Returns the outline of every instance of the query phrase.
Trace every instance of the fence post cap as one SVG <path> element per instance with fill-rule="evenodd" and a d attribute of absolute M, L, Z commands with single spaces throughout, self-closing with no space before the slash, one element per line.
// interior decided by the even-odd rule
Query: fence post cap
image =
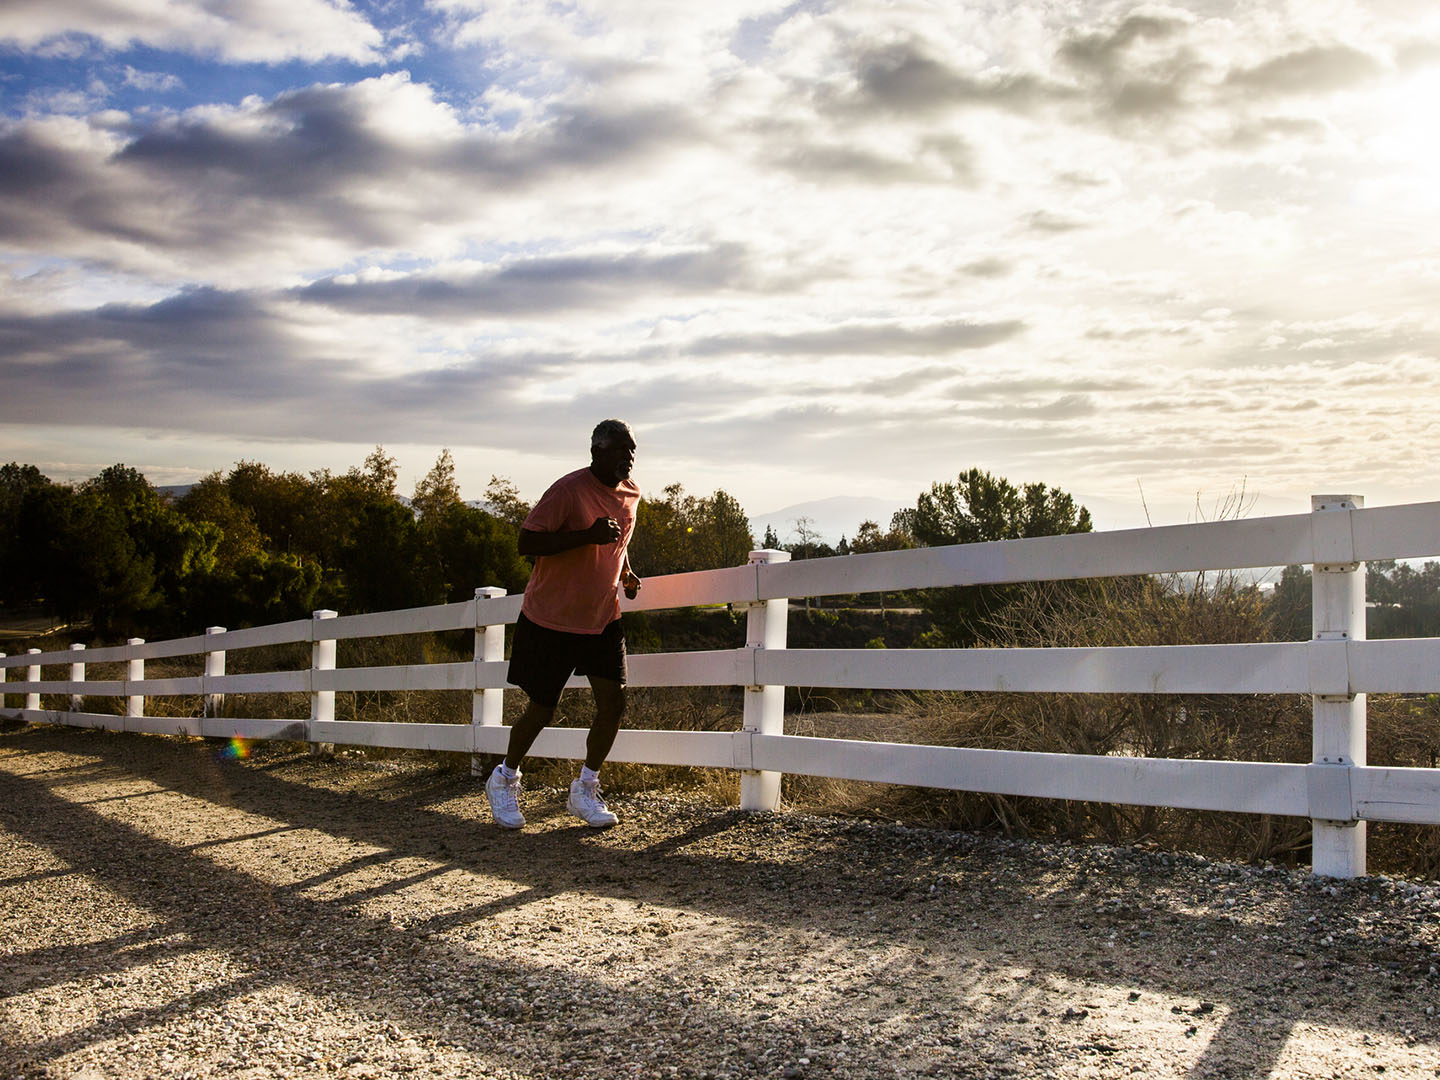
<path fill-rule="evenodd" d="M 326 619 L 338 617 L 338 612 L 328 609 L 321 609 L 312 612 L 312 619 Z"/>
<path fill-rule="evenodd" d="M 494 586 L 476 587 L 475 592 L 476 599 L 489 599 L 502 597 L 507 595 L 507 590 L 503 588 Z"/>
<path fill-rule="evenodd" d="M 76 643 L 69 646 L 70 650 L 82 650 L 86 649 L 86 645 L 82 643 Z"/>
<path fill-rule="evenodd" d="M 219 634 L 227 632 L 225 627 L 221 626 L 212 626 L 204 628 L 206 635 Z"/>
<path fill-rule="evenodd" d="M 1356 509 L 1364 507 L 1364 496 L 1352 494 L 1322 494 L 1311 496 L 1311 505 L 1312 511 L 1351 509 Z"/>
<path fill-rule="evenodd" d="M 780 563 L 791 561 L 791 553 L 786 551 L 771 549 L 757 549 L 749 552 L 748 563 L 753 564 Z"/>

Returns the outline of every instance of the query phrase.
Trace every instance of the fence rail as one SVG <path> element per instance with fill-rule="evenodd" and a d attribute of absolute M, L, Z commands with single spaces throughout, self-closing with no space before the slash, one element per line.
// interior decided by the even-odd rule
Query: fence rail
<path fill-rule="evenodd" d="M 1305 817 L 1312 819 L 1314 872 L 1343 878 L 1364 874 L 1366 820 L 1440 824 L 1440 769 L 1369 767 L 1365 755 L 1365 694 L 1440 692 L 1440 639 L 1364 641 L 1364 560 L 1440 555 L 1440 502 L 1366 509 L 1357 496 L 1315 496 L 1311 514 L 1018 540 L 791 562 L 784 552 L 756 551 L 746 566 L 652 578 L 624 611 L 727 604 L 748 610 L 746 646 L 736 649 L 632 656 L 629 681 L 636 686 L 732 685 L 746 689 L 741 730 L 729 732 L 621 731 L 611 760 L 740 770 L 741 806 L 774 809 L 783 773 L 1013 795 Z M 506 676 L 503 627 L 517 619 L 521 598 L 488 586 L 464 603 L 350 616 L 322 610 L 308 620 L 153 642 L 0 657 L 0 693 L 25 697 L 25 708 L 2 710 L 23 720 L 149 733 L 426 749 L 475 754 L 504 752 L 509 735 L 501 722 Z M 787 649 L 786 614 L 790 598 L 951 586 L 1297 565 L 1312 565 L 1313 639 L 1303 642 L 1135 647 L 906 650 Z M 1164 759 L 1003 751 L 803 737 L 783 733 L 783 690 L 786 685 L 883 689 L 1162 694 L 1309 694 L 1314 705 L 1313 754 L 1309 764 Z M 336 721 L 336 692 L 469 691 L 473 696 L 470 724 Z M 336 668 L 336 641 L 473 629 L 473 661 Z M 311 646 L 311 665 L 298 670 L 225 674 L 226 652 L 286 644 Z M 224 695 L 308 694 L 308 715 L 291 719 L 221 716 Z M 534 744 L 538 756 L 584 758 L 584 730 L 550 728 Z M 203 657 L 201 675 L 147 679 L 146 660 Z M 148 716 L 146 699 L 178 696 L 202 699 L 198 716 Z M 125 698 L 124 716 L 82 711 L 86 697 Z M 124 678 L 86 679 L 86 665 L 125 663 Z M 41 708 L 41 695 L 69 695 L 69 709 Z M 64 664 L 69 678 L 41 677 Z"/>

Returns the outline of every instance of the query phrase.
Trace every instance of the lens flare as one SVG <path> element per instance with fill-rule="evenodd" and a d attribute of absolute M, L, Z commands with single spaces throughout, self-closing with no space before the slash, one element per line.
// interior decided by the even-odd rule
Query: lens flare
<path fill-rule="evenodd" d="M 228 760 L 245 759 L 250 756 L 250 741 L 237 737 L 232 737 L 220 753 L 220 757 Z"/>

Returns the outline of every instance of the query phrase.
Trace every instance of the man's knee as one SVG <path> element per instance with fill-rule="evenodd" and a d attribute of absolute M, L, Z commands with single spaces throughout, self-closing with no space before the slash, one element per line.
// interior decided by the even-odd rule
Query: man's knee
<path fill-rule="evenodd" d="M 627 701 L 626 688 L 624 684 L 616 681 L 595 678 L 591 680 L 595 699 L 597 723 L 618 724 L 625 713 Z"/>
<path fill-rule="evenodd" d="M 531 699 L 519 722 L 527 726 L 541 728 L 548 726 L 553 722 L 557 707 L 547 705 L 537 702 Z"/>

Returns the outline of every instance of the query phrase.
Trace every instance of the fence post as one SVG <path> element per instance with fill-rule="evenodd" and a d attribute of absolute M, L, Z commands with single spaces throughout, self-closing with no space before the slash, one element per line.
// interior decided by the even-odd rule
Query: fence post
<path fill-rule="evenodd" d="M 86 665 L 82 662 L 71 662 L 69 678 L 71 682 L 84 682 Z M 71 712 L 81 712 L 83 705 L 83 697 L 81 693 L 72 692 L 69 698 L 69 707 Z M 72 644 L 69 649 L 73 652 L 82 652 L 87 647 L 83 644 Z"/>
<path fill-rule="evenodd" d="M 38 711 L 41 707 L 41 701 L 39 692 L 27 693 L 25 706 L 26 710 L 34 710 Z M 41 665 L 36 664 L 27 666 L 27 681 L 34 683 L 41 681 L 42 673 Z M 37 648 L 27 649 L 27 655 L 37 655 L 42 651 Z"/>
<path fill-rule="evenodd" d="M 226 655 L 223 648 L 212 648 L 217 642 L 207 641 L 207 647 L 205 655 L 204 682 L 206 692 L 204 696 L 203 715 L 209 717 L 217 717 L 223 705 L 224 694 L 209 692 L 210 679 L 224 676 L 226 668 Z M 216 638 L 226 633 L 226 627 L 212 626 L 205 629 L 207 639 Z"/>
<path fill-rule="evenodd" d="M 748 609 L 746 648 L 755 650 L 784 649 L 787 641 L 788 597 L 757 602 Z M 783 734 L 784 685 L 766 685 L 745 687 L 742 727 L 744 731 L 762 734 Z M 743 770 L 741 777 L 740 809 L 752 811 L 773 811 L 779 807 L 781 774 L 773 771 Z M 764 549 L 750 552 L 748 563 L 757 566 L 790 561 L 789 552 Z"/>
<path fill-rule="evenodd" d="M 1349 523 L 1350 511 L 1363 506 L 1363 497 L 1352 495 L 1312 496 L 1312 530 L 1315 552 L 1312 574 L 1312 625 L 1314 641 L 1346 641 L 1365 640 L 1365 565 L 1354 559 L 1353 535 Z M 1345 770 L 1347 781 L 1350 767 L 1367 764 L 1365 694 L 1312 694 L 1312 765 Z M 1344 820 L 1312 819 L 1312 872 L 1318 875 L 1349 879 L 1366 874 L 1366 823 L 1352 818 Z"/>
<path fill-rule="evenodd" d="M 478 681 L 478 663 L 504 660 L 504 623 L 486 624 L 483 617 L 484 601 L 505 596 L 508 592 L 503 588 L 491 586 L 476 589 L 474 656 L 477 666 L 476 672 Z M 502 726 L 504 689 L 481 689 L 477 687 L 473 694 L 472 709 L 472 729 L 482 726 Z M 483 755 L 471 754 L 471 775 L 479 777 L 485 771 Z M 472 730 L 472 748 L 478 746 L 477 732 Z"/>
<path fill-rule="evenodd" d="M 314 674 L 319 671 L 333 671 L 336 667 L 336 639 L 320 637 L 320 621 L 337 618 L 337 611 L 323 609 L 312 612 L 312 658 L 311 669 L 312 681 L 309 749 L 313 754 L 333 753 L 334 743 L 316 741 L 314 737 L 314 725 L 318 722 L 329 722 L 335 719 L 335 691 L 314 689 Z"/>
<path fill-rule="evenodd" d="M 5 708 L 5 697 L 3 685 L 8 679 L 8 668 L 0 665 L 0 709 Z M 5 658 L 8 654 L 0 651 L 0 659 Z"/>
<path fill-rule="evenodd" d="M 145 662 L 144 657 L 129 659 L 126 673 L 127 691 L 131 689 L 130 684 L 139 683 L 145 679 Z M 128 694 L 127 699 L 126 716 L 130 718 L 136 718 L 144 716 L 144 695 Z M 135 647 L 146 643 L 144 638 L 131 638 L 127 640 L 127 646 Z"/>

